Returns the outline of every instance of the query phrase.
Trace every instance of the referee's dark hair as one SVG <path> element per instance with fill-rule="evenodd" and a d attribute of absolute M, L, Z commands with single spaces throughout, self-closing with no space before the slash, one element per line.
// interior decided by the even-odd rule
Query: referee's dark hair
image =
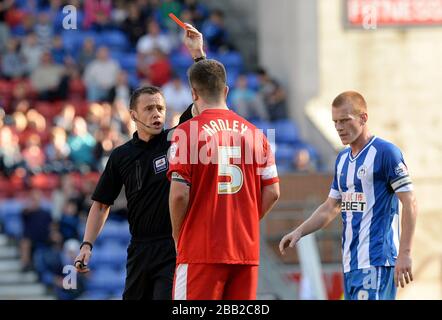
<path fill-rule="evenodd" d="M 226 84 L 226 70 L 222 63 L 212 59 L 206 59 L 193 64 L 188 71 L 188 76 L 191 87 L 208 102 L 218 102 L 222 98 Z"/>
<path fill-rule="evenodd" d="M 138 99 L 142 94 L 147 94 L 151 95 L 160 94 L 164 97 L 163 93 L 162 93 L 161 89 L 155 86 L 145 86 L 137 89 L 132 93 L 130 100 L 129 108 L 133 110 L 135 109 L 137 105 Z"/>

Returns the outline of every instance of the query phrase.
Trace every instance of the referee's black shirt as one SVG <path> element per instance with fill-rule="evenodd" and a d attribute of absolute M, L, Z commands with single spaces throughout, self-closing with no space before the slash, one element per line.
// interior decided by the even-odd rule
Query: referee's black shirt
<path fill-rule="evenodd" d="M 147 239 L 167 236 L 171 237 L 172 233 L 168 202 L 170 183 L 166 176 L 169 165 L 167 158 L 167 154 L 170 144 L 167 137 L 170 130 L 166 130 L 153 137 L 147 143 L 139 138 L 137 132 L 133 134 L 133 139 L 113 150 L 92 196 L 92 200 L 108 205 L 112 205 L 119 194 L 124 184 L 127 202 L 130 233 L 134 239 Z M 187 118 L 187 114 L 181 117 L 180 122 L 184 122 Z"/>

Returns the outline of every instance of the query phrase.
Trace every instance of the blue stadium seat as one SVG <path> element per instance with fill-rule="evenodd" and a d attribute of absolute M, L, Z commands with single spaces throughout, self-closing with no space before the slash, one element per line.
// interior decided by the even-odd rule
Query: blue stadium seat
<path fill-rule="evenodd" d="M 124 287 L 125 279 L 123 275 L 119 272 L 108 268 L 102 268 L 98 269 L 91 274 L 91 278 L 86 282 L 86 287 L 88 291 L 93 291 L 97 292 L 100 291 L 104 293 L 111 294 L 118 290 L 122 290 Z"/>
<path fill-rule="evenodd" d="M 79 298 L 76 300 L 106 300 L 110 298 L 111 294 L 104 292 L 100 290 L 89 290 L 85 293 Z"/>
<path fill-rule="evenodd" d="M 259 84 L 260 86 L 259 80 L 257 74 L 253 73 L 251 73 L 247 75 L 248 87 L 249 88 L 252 90 L 257 91 L 259 88 Z"/>
<path fill-rule="evenodd" d="M 90 31 L 84 32 L 86 31 L 76 30 L 66 30 L 61 33 L 61 34 L 63 41 L 63 45 L 64 47 L 67 51 L 79 53 L 83 44 L 85 39 L 90 37 L 94 39 L 97 47 L 101 44 L 99 38 L 95 32 Z"/>
<path fill-rule="evenodd" d="M 293 121 L 286 119 L 288 120 L 279 120 L 273 123 L 275 127 L 276 141 L 276 142 L 285 143 L 295 143 L 299 141 L 300 139 L 299 130 L 296 125 Z"/>
<path fill-rule="evenodd" d="M 273 128 L 272 123 L 269 122 L 264 120 L 253 120 L 252 123 L 258 128 L 264 131 L 262 132 L 267 135 L 267 130 Z"/>
<path fill-rule="evenodd" d="M 94 269 L 98 269 L 102 266 L 104 266 L 115 269 L 121 269 L 125 265 L 127 258 L 127 254 L 126 250 L 127 246 L 115 241 L 108 241 L 99 246 L 95 246 L 94 249 L 93 259 L 91 261 L 91 267 L 93 266 Z"/>
<path fill-rule="evenodd" d="M 130 73 L 132 73 L 136 72 L 137 64 L 137 55 L 134 53 L 130 53 L 126 54 L 122 54 L 118 59 L 118 61 L 120 65 L 120 67 Z"/>
<path fill-rule="evenodd" d="M 186 73 L 188 68 L 193 64 L 193 62 L 192 58 L 188 55 L 177 52 L 169 54 L 169 60 L 174 71 L 180 74 L 184 74 Z"/>
<path fill-rule="evenodd" d="M 275 155 L 277 164 L 283 164 L 291 163 L 293 159 L 293 157 L 296 151 L 296 149 L 293 145 L 287 144 L 277 144 L 276 149 L 276 151 Z"/>
<path fill-rule="evenodd" d="M 226 68 L 227 69 L 232 69 L 234 68 L 241 72 L 243 68 L 243 59 L 240 53 L 238 52 L 225 52 L 227 53 L 222 53 L 217 55 L 215 58 L 216 59 L 222 63 Z"/>
<path fill-rule="evenodd" d="M 230 88 L 234 88 L 236 83 L 237 79 L 241 72 L 240 69 L 233 67 L 234 68 L 231 67 L 227 68 L 226 67 L 227 77 L 227 84 Z"/>
<path fill-rule="evenodd" d="M 122 223 L 108 220 L 96 241 L 99 245 L 103 245 L 107 242 L 112 241 L 117 241 L 121 244 L 126 245 L 130 239 L 130 235 L 127 221 Z"/>
<path fill-rule="evenodd" d="M 129 47 L 129 42 L 126 36 L 123 32 L 115 30 L 116 31 L 109 31 L 103 32 L 98 35 L 100 39 L 101 44 L 106 46 L 111 50 L 119 50 L 124 51 L 128 49 Z"/>
<path fill-rule="evenodd" d="M 141 82 L 136 73 L 134 72 L 132 72 L 128 74 L 128 82 L 130 87 L 135 89 L 139 87 Z"/>
<path fill-rule="evenodd" d="M 8 214 L 4 216 L 4 221 L 3 225 L 5 234 L 16 239 L 22 238 L 21 237 L 23 233 L 23 224 L 22 220 L 21 215 L 10 215 Z"/>
<path fill-rule="evenodd" d="M 19 216 L 23 210 L 24 206 L 23 202 L 13 199 L 8 199 L 0 202 L 0 222 L 6 214 Z"/>
<path fill-rule="evenodd" d="M 124 52 L 119 50 L 110 50 L 110 57 L 116 61 L 120 64 L 121 64 L 120 61 L 122 61 L 125 57 L 128 54 Z"/>

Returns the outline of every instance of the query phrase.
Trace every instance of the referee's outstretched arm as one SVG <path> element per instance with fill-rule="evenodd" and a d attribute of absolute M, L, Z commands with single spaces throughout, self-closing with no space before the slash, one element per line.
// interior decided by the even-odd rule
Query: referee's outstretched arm
<path fill-rule="evenodd" d="M 79 254 L 76 258 L 74 264 L 78 272 L 89 272 L 88 263 L 91 256 L 92 245 L 101 231 L 108 216 L 110 211 L 110 205 L 104 204 L 94 200 L 90 209 L 88 217 L 86 224 L 85 232 L 82 245 Z"/>

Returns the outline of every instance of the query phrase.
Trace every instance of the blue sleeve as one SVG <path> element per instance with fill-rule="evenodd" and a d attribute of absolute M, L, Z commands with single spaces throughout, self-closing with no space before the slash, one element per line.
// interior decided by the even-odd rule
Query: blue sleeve
<path fill-rule="evenodd" d="M 394 192 L 412 191 L 412 182 L 408 172 L 408 169 L 406 165 L 401 152 L 398 147 L 394 146 L 393 144 L 389 144 L 384 150 L 383 159 L 383 170 L 388 183 L 392 188 Z"/>
<path fill-rule="evenodd" d="M 330 192 L 329 195 L 330 198 L 339 199 L 341 199 L 341 195 L 339 191 L 339 188 L 337 178 L 337 170 L 338 162 L 342 155 L 343 154 L 339 154 L 337 158 L 335 163 L 334 176 L 331 186 Z"/>

